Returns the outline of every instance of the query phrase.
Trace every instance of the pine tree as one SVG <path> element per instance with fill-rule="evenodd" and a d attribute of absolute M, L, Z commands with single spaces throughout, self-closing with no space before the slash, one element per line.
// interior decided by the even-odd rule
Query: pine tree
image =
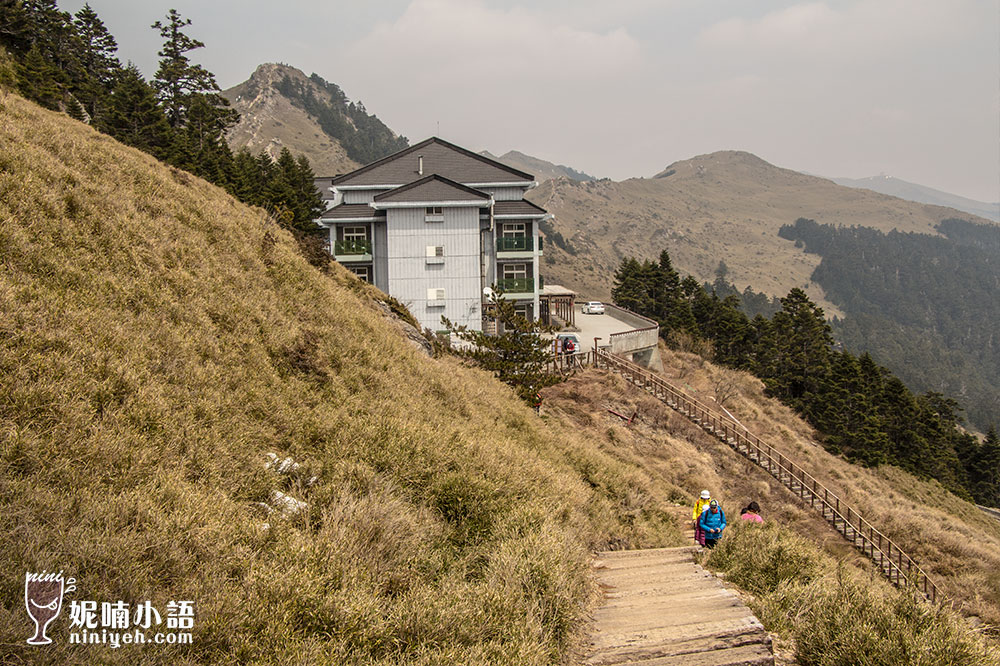
<path fill-rule="evenodd" d="M 116 83 L 108 100 L 106 113 L 99 120 L 99 128 L 119 141 L 149 153 L 161 159 L 165 158 L 171 143 L 171 131 L 164 114 L 156 99 L 154 90 L 148 85 L 135 65 L 130 63 L 119 73 Z"/>
<path fill-rule="evenodd" d="M 169 9 L 166 23 L 157 20 L 151 27 L 159 31 L 160 36 L 165 40 L 158 54 L 161 58 L 159 68 L 154 77 L 153 84 L 163 105 L 169 123 L 174 129 L 186 125 L 193 101 L 200 96 L 208 107 L 215 109 L 221 117 L 216 121 L 207 123 L 229 127 L 239 118 L 228 106 L 228 102 L 219 94 L 220 90 L 213 74 L 199 65 L 191 63 L 186 54 L 193 50 L 204 47 L 204 43 L 189 37 L 182 30 L 191 24 L 191 19 L 185 19 L 174 9 Z M 204 115 L 198 121 L 204 125 L 207 120 Z"/>
<path fill-rule="evenodd" d="M 85 4 L 74 17 L 73 21 L 80 43 L 80 64 L 86 79 L 82 86 L 81 95 L 85 109 L 92 119 L 100 114 L 100 104 L 113 87 L 121 66 L 116 56 L 117 43 L 96 13 L 89 4 Z"/>
<path fill-rule="evenodd" d="M 818 394 L 829 372 L 830 350 L 833 342 L 829 325 L 825 321 L 822 309 L 816 306 L 801 289 L 795 288 L 782 300 L 782 310 L 774 315 L 768 337 L 763 343 L 764 348 L 758 363 L 757 371 L 773 394 L 797 409 L 803 410 Z"/>
<path fill-rule="evenodd" d="M 462 326 L 457 326 L 442 316 L 442 325 L 450 332 L 471 345 L 460 354 L 510 386 L 523 399 L 530 402 L 539 389 L 557 383 L 560 378 L 547 372 L 546 365 L 551 355 L 551 341 L 540 335 L 548 330 L 537 321 L 529 321 L 517 314 L 512 303 L 499 296 L 494 305 L 493 312 L 498 324 L 499 335 L 491 335 Z"/>
<path fill-rule="evenodd" d="M 614 277 L 614 285 L 612 289 L 612 300 L 616 305 L 635 312 L 640 312 L 645 306 L 646 297 L 641 278 L 642 267 L 636 259 L 629 257 L 623 259 Z"/>
<path fill-rule="evenodd" d="M 21 0 L 0 0 L 0 47 L 4 48 L 11 54 L 17 57 L 23 57 L 31 47 L 31 42 L 29 26 L 29 18 Z"/>
<path fill-rule="evenodd" d="M 67 91 L 78 92 L 86 78 L 79 61 L 81 43 L 73 24 L 71 15 L 58 9 L 55 0 L 23 0 L 22 4 L 27 18 L 27 33 L 32 48 L 36 48 L 49 67 L 56 73 L 53 77 L 57 83 L 61 94 Z"/>
<path fill-rule="evenodd" d="M 264 202 L 261 184 L 266 182 L 266 177 L 258 161 L 247 148 L 243 148 L 233 155 L 232 179 L 227 189 L 232 195 L 241 201 L 250 205 L 263 206 Z"/>
<path fill-rule="evenodd" d="M 977 501 L 982 504 L 995 507 L 1000 507 L 1000 441 L 995 426 L 991 426 L 978 452 L 978 458 L 975 462 L 974 468 L 976 472 L 973 481 L 973 493 Z"/>
<path fill-rule="evenodd" d="M 75 96 L 70 95 L 66 102 L 66 113 L 73 119 L 82 122 L 89 122 L 89 116 L 83 106 Z"/>
<path fill-rule="evenodd" d="M 295 185 L 297 193 L 297 203 L 296 212 L 298 225 L 305 230 L 318 233 L 318 228 L 315 223 L 316 218 L 325 211 L 325 204 L 322 196 L 315 186 L 315 174 L 308 160 L 303 154 L 296 159 Z"/>
<path fill-rule="evenodd" d="M 59 110 L 63 95 L 60 73 L 46 58 L 38 45 L 33 45 L 17 68 L 19 89 L 25 97 L 49 109 Z"/>

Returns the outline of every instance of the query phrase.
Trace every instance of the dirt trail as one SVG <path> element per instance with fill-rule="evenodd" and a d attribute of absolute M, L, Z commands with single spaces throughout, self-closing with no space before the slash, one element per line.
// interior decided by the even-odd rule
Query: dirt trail
<path fill-rule="evenodd" d="M 719 579 L 694 562 L 694 547 L 602 552 L 597 555 L 594 565 L 605 599 L 595 614 L 593 629 L 582 663 L 591 666 L 619 664 L 639 664 L 643 666 L 742 666 L 774 664 L 770 638 L 759 622 L 736 594 L 724 587 Z"/>

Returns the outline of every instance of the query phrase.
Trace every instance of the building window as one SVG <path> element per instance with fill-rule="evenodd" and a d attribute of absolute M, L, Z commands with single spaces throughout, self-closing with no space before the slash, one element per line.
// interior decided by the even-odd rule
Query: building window
<path fill-rule="evenodd" d="M 522 305 L 516 305 L 514 308 L 515 313 L 525 319 L 530 321 L 529 312 L 530 307 L 527 303 Z"/>
<path fill-rule="evenodd" d="M 527 277 L 527 265 L 523 263 L 516 263 L 512 264 L 504 264 L 502 268 L 503 270 L 503 275 L 504 279 L 523 279 Z"/>
<path fill-rule="evenodd" d="M 444 222 L 443 210 L 441 206 L 430 206 L 425 208 L 425 222 Z"/>
<path fill-rule="evenodd" d="M 367 283 L 371 283 L 371 267 L 367 266 L 351 266 L 347 268 L 358 277 L 358 278 Z"/>
<path fill-rule="evenodd" d="M 345 241 L 360 241 L 367 240 L 367 229 L 363 226 L 352 226 L 350 227 L 344 227 L 343 232 L 343 237 Z"/>
<path fill-rule="evenodd" d="M 526 234 L 526 227 L 525 223 L 503 223 L 502 233 L 503 237 L 524 237 Z"/>
<path fill-rule="evenodd" d="M 427 300 L 429 306 L 441 306 L 445 305 L 445 289 L 441 288 L 429 288 L 427 291 Z"/>

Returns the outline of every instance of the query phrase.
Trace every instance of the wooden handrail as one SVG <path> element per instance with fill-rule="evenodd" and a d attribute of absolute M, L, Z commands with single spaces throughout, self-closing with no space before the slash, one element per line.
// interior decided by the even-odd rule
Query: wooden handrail
<path fill-rule="evenodd" d="M 592 360 L 598 368 L 602 363 L 607 369 L 620 374 L 634 384 L 641 384 L 643 388 L 675 410 L 681 413 L 768 472 L 813 508 L 818 507 L 825 520 L 846 539 L 850 541 L 877 565 L 882 575 L 898 587 L 907 584 L 913 585 L 925 598 L 933 603 L 942 599 L 937 586 L 914 560 L 852 507 L 841 501 L 839 497 L 811 475 L 733 419 L 718 413 L 663 378 L 631 362 L 616 356 L 603 349 L 596 349 Z"/>

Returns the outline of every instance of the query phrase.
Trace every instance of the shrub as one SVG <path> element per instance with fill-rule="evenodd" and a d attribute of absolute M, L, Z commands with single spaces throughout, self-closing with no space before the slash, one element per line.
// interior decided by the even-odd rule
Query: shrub
<path fill-rule="evenodd" d="M 885 581 L 833 560 L 816 546 L 774 522 L 762 525 L 736 524 L 708 558 L 707 566 L 724 571 L 728 580 L 754 595 L 751 606 L 767 628 L 795 641 L 795 656 L 802 666 L 828 666 L 854 664 L 894 666 L 905 663 L 920 666 L 976 666 L 995 663 L 1000 654 L 964 624 L 960 617 L 948 608 L 931 605 L 918 598 L 912 590 L 896 590 Z"/>

